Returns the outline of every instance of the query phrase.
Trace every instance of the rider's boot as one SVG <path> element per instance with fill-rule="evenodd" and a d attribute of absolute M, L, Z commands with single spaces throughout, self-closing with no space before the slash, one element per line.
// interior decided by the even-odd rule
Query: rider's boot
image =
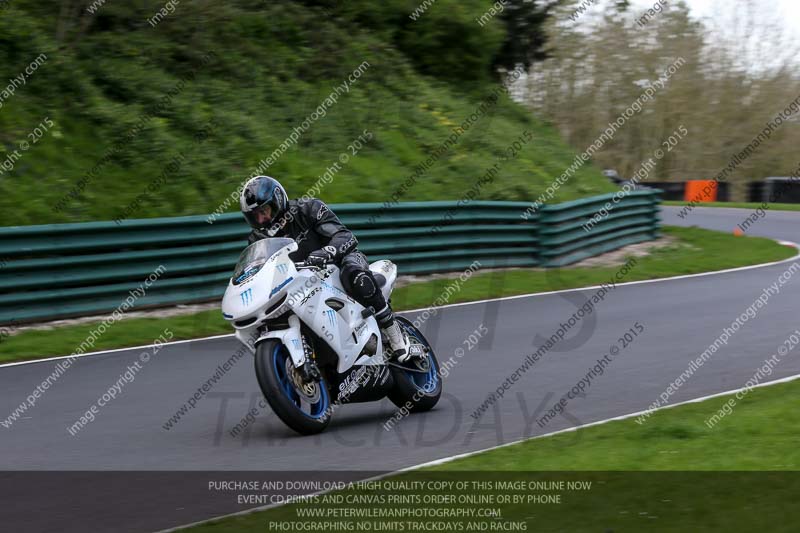
<path fill-rule="evenodd" d="M 383 310 L 375 315 L 377 319 L 383 336 L 388 342 L 391 352 L 391 357 L 401 363 L 406 361 L 410 356 L 410 342 L 408 336 L 396 320 L 390 308 L 388 306 Z"/>

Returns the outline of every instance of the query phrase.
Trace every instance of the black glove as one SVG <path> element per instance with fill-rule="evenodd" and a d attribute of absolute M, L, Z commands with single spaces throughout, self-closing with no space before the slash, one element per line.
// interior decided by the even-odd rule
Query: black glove
<path fill-rule="evenodd" d="M 327 246 L 323 248 L 310 253 L 306 260 L 306 263 L 313 266 L 322 267 L 331 262 L 335 255 L 335 248 L 331 246 Z"/>

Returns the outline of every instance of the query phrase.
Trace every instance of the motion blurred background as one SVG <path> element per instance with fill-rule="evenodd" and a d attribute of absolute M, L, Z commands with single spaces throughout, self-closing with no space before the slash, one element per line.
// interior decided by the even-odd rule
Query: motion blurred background
<path fill-rule="evenodd" d="M 764 117 L 777 114 L 776 102 L 791 102 L 799 94 L 797 22 L 792 3 L 757 0 L 679 2 L 568 0 L 561 1 L 397 0 L 260 1 L 146 0 L 6 0 L 0 11 L 0 86 L 7 86 L 39 57 L 47 56 L 12 94 L 4 93 L 0 128 L 0 160 L 12 159 L 0 176 L 0 225 L 19 225 L 115 219 L 160 174 L 166 178 L 136 208 L 133 218 L 212 213 L 353 70 L 366 61 L 369 65 L 357 82 L 264 172 L 284 180 L 292 196 L 304 193 L 365 128 L 375 136 L 319 195 L 327 202 L 383 202 L 515 67 L 526 71 L 501 101 L 400 200 L 456 199 L 524 129 L 535 135 L 519 157 L 504 164 L 501 180 L 480 189 L 482 199 L 535 200 L 544 188 L 678 57 L 686 62 L 663 90 L 557 193 L 554 202 L 616 190 L 600 169 L 614 169 L 625 179 L 672 132 L 685 123 L 691 133 L 678 150 L 668 153 L 646 180 L 656 182 L 710 179 L 763 128 Z M 795 168 L 800 126 L 796 115 L 734 172 L 729 199 L 747 200 L 747 182 L 771 176 L 788 176 Z M 56 124 L 29 150 L 14 158 L 15 146 L 46 118 Z"/>

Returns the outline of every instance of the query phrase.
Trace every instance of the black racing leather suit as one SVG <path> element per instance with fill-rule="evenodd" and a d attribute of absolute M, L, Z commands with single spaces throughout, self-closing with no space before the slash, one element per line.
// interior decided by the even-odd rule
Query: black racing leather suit
<path fill-rule="evenodd" d="M 391 309 L 388 305 L 369 266 L 366 256 L 357 249 L 358 242 L 355 236 L 321 200 L 315 198 L 307 200 L 289 200 L 286 210 L 274 224 L 265 233 L 254 229 L 247 239 L 250 244 L 258 240 L 271 237 L 286 237 L 294 239 L 298 244 L 298 249 L 289 256 L 294 261 L 305 261 L 311 252 L 328 247 L 335 249 L 332 260 L 340 269 L 342 283 L 348 293 L 357 301 L 365 307 L 373 307 L 376 312 L 376 318 L 382 328 L 392 323 L 393 317 Z"/>

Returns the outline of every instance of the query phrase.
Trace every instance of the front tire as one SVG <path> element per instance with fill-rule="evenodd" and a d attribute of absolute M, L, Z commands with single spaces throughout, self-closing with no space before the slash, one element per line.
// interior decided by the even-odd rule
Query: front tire
<path fill-rule="evenodd" d="M 257 379 L 265 398 L 278 417 L 290 428 L 303 435 L 309 435 L 322 432 L 331 420 L 331 405 L 329 392 L 324 377 L 319 382 L 298 386 L 302 382 L 297 375 L 286 347 L 278 340 L 270 339 L 260 343 L 256 348 L 255 361 L 255 370 Z"/>
<path fill-rule="evenodd" d="M 391 365 L 390 367 L 394 381 L 394 385 L 387 397 L 399 408 L 404 408 L 413 413 L 424 412 L 430 410 L 438 403 L 443 388 L 438 361 L 432 348 L 420 331 L 409 321 L 402 317 L 396 316 L 395 318 L 400 326 L 409 336 L 412 342 L 419 342 L 429 349 L 424 359 L 415 359 L 402 364 Z M 409 368 L 407 370 L 398 367 Z"/>

